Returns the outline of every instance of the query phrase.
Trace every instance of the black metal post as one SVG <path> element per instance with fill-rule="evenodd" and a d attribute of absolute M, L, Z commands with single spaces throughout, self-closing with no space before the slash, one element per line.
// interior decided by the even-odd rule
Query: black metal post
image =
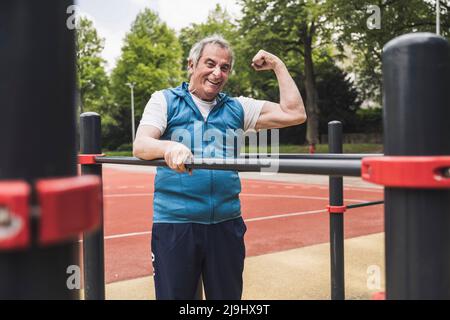
<path fill-rule="evenodd" d="M 2 152 L 0 159 L 0 180 L 25 180 L 34 189 L 34 181 L 44 178 L 76 176 L 75 117 L 75 50 L 74 31 L 69 29 L 66 24 L 67 17 L 66 10 L 74 2 L 63 0 L 36 1 L 14 0 L 2 0 L 0 4 L 0 97 L 1 104 L 0 129 L 0 148 Z M 22 250 L 0 251 L 0 300 L 7 299 L 79 299 L 79 288 L 69 289 L 68 278 L 74 274 L 67 270 L 75 270 L 79 263 L 77 241 L 73 240 L 44 247 L 38 245 L 39 216 L 30 216 L 32 227 L 31 231 L 32 243 L 29 248 Z M 33 189 L 32 194 L 31 206 L 37 206 L 36 194 Z"/>
<path fill-rule="evenodd" d="M 345 300 L 344 266 L 344 238 L 343 217 L 343 213 L 330 213 L 330 251 L 331 273 L 331 300 Z M 343 152 L 342 123 L 338 121 L 332 121 L 328 123 L 329 147 L 329 153 L 335 153 L 339 154 Z M 329 176 L 329 192 L 330 206 L 343 206 L 343 180 L 342 176 Z"/>
<path fill-rule="evenodd" d="M 83 235 L 83 256 L 84 278 L 84 294 L 86 300 L 105 300 L 104 251 L 103 211 L 103 210 L 102 207 L 101 214 L 101 225 L 96 231 Z M 87 112 L 80 115 L 80 154 L 101 154 L 101 118 L 97 113 L 91 112 Z M 81 165 L 82 174 L 87 174 L 96 175 L 102 178 L 102 164 L 95 164 L 93 165 Z"/>
<path fill-rule="evenodd" d="M 398 37 L 386 44 L 383 51 L 384 115 L 384 137 L 385 155 L 394 156 L 419 156 L 450 155 L 450 128 L 449 124 L 450 114 L 450 44 L 445 38 L 429 33 L 416 33 Z M 391 188 L 385 188 L 386 295 L 387 299 L 450 299 L 450 190 Z M 411 172 L 409 179 L 420 173 Z"/>

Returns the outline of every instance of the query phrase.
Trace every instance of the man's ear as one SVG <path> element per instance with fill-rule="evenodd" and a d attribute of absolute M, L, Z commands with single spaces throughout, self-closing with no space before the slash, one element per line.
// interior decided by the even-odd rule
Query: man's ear
<path fill-rule="evenodd" d="M 189 75 L 193 73 L 194 65 L 194 63 L 192 59 L 189 59 L 188 62 L 187 70 Z"/>

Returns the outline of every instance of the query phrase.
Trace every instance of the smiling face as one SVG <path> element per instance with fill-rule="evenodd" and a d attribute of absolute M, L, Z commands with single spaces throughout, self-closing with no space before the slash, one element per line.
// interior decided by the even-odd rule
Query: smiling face
<path fill-rule="evenodd" d="M 212 101 L 220 92 L 228 79 L 231 69 L 231 56 L 229 50 L 215 44 L 207 44 L 203 49 L 203 50 L 200 58 L 196 66 L 192 60 L 188 61 L 188 70 L 191 75 L 189 86 L 190 92 L 199 98 L 206 101 Z"/>

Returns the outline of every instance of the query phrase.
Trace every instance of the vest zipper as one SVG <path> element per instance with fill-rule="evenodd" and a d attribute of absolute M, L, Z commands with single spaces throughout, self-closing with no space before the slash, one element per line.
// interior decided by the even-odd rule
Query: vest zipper
<path fill-rule="evenodd" d="M 214 175 L 212 170 L 210 170 L 210 200 L 209 198 L 210 206 L 210 222 L 213 223 L 214 221 L 214 206 L 213 195 L 214 189 L 213 187 L 214 179 L 213 177 Z M 202 127 L 202 135 L 206 130 L 205 126 L 206 127 L 210 116 L 217 107 L 221 106 L 223 103 L 223 99 L 218 101 L 210 111 L 206 119 L 203 118 L 200 111 L 196 106 L 192 98 L 190 97 L 189 97 L 191 101 L 196 108 L 193 110 L 197 109 L 198 110 L 193 112 L 198 112 L 203 119 L 204 119 Z M 204 150 L 203 143 L 202 141 L 202 159 L 204 155 Z"/>
<path fill-rule="evenodd" d="M 214 199 L 213 195 L 214 191 L 214 174 L 213 170 L 210 170 L 210 205 L 211 215 L 210 222 L 213 223 L 214 221 Z M 206 128 L 205 127 L 207 124 L 210 116 L 217 107 L 222 105 L 223 104 L 223 100 L 219 100 L 209 112 L 207 117 L 204 121 L 203 132 L 204 132 Z M 202 155 L 203 157 L 204 148 L 202 148 Z"/>
<path fill-rule="evenodd" d="M 214 219 L 214 210 L 213 191 L 214 193 L 213 185 L 214 181 L 213 176 L 213 171 L 211 170 L 209 170 L 210 177 L 210 195 L 209 199 L 210 211 L 210 223 L 213 223 Z M 209 115 L 209 113 L 207 118 L 203 123 L 203 130 L 202 135 L 206 130 L 207 122 Z M 204 156 L 204 149 L 205 149 L 202 145 L 202 159 Z M 203 145 L 203 140 L 202 143 Z"/>

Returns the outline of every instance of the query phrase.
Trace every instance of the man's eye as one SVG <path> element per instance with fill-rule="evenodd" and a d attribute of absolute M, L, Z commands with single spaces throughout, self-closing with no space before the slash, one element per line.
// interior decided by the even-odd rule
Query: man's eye
<path fill-rule="evenodd" d="M 213 66 L 214 68 L 214 64 L 212 63 L 207 63 L 207 66 L 212 68 Z"/>
<path fill-rule="evenodd" d="M 229 67 L 223 67 L 220 69 L 224 72 L 228 72 L 229 71 Z"/>

